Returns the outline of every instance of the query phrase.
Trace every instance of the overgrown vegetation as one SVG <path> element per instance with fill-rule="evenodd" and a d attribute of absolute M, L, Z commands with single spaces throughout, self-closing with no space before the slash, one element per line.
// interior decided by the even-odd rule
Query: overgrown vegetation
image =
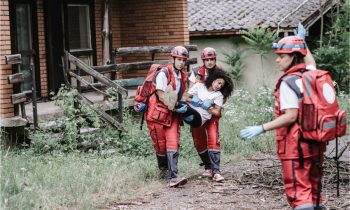
<path fill-rule="evenodd" d="M 51 140 L 50 136 L 57 136 L 57 130 L 40 131 L 31 135 L 33 141 L 39 141 L 42 143 L 32 143 L 29 148 L 16 151 L 4 151 L 1 156 L 1 207 L 7 209 L 94 209 L 105 206 L 111 201 L 120 200 L 142 195 L 145 191 L 165 185 L 165 180 L 160 178 L 151 141 L 145 123 L 142 130 L 139 129 L 140 118 L 127 109 L 124 112 L 124 123 L 129 132 L 122 134 L 101 122 L 97 125 L 103 130 L 88 137 L 82 134 L 76 133 L 70 135 L 60 134 L 54 139 L 56 146 L 50 142 L 50 149 L 45 148 L 46 143 Z M 220 122 L 222 155 L 222 163 L 229 161 L 234 161 L 241 157 L 248 156 L 258 151 L 275 154 L 273 132 L 268 133 L 254 140 L 242 140 L 239 136 L 239 130 L 248 125 L 257 125 L 273 119 L 273 89 L 262 88 L 253 93 L 243 90 L 236 90 L 233 96 L 225 104 L 223 116 Z M 182 129 L 179 170 L 182 175 L 191 176 L 197 173 L 200 169 L 200 161 L 194 148 L 189 126 L 185 125 Z M 349 114 L 350 106 L 347 101 L 349 96 L 341 94 L 340 103 Z M 74 93 L 65 92 L 61 97 L 73 104 Z M 75 118 L 94 119 L 93 114 L 88 111 L 92 116 L 84 118 L 80 111 Z M 90 125 L 94 124 L 80 119 L 79 123 Z M 60 132 L 70 132 L 74 129 L 66 129 L 62 127 Z M 90 142 L 88 147 L 80 146 L 84 141 Z M 69 141 L 61 139 L 67 136 L 73 140 Z M 64 113 L 78 113 L 71 110 Z"/>
<path fill-rule="evenodd" d="M 331 72 L 332 76 L 336 83 L 336 88 L 341 91 L 349 93 L 350 77 L 350 72 L 349 68 L 350 64 L 350 24 L 349 26 L 350 18 L 350 0 L 345 0 L 340 8 L 339 14 L 335 13 L 331 13 L 331 24 L 325 34 L 322 47 L 315 50 L 315 55 L 316 61 L 318 68 L 327 70 Z"/>
<path fill-rule="evenodd" d="M 230 66 L 230 71 L 229 71 L 233 80 L 234 80 L 236 87 L 239 86 L 242 79 L 243 74 L 245 66 L 245 65 L 242 60 L 245 52 L 242 48 L 237 47 L 233 47 L 235 48 L 229 53 L 224 53 L 225 58 L 224 62 Z"/>
<path fill-rule="evenodd" d="M 246 31 L 242 31 L 243 36 L 242 36 L 249 46 L 250 49 L 254 52 L 260 55 L 261 68 L 262 74 L 262 81 L 264 84 L 265 78 L 264 69 L 264 65 L 263 60 L 264 62 L 265 57 L 271 50 L 272 43 L 277 39 L 277 33 L 273 32 L 266 28 L 260 27 L 256 28 L 252 28 Z"/>
<path fill-rule="evenodd" d="M 142 130 L 139 129 L 140 118 L 125 108 L 124 113 L 124 125 L 128 128 L 128 132 L 121 134 L 100 121 L 94 125 L 96 114 L 86 110 L 89 116 L 83 116 L 81 111 L 74 110 L 74 92 L 63 89 L 56 98 L 65 110 L 65 115 L 57 121 L 57 125 L 69 121 L 74 121 L 86 126 L 97 125 L 101 128 L 100 132 L 88 135 L 80 134 L 76 128 L 67 128 L 63 125 L 58 126 L 54 129 L 45 130 L 43 129 L 31 134 L 32 141 L 27 149 L 18 151 L 10 151 L 2 155 L 2 171 L 7 171 L 1 175 L 1 204 L 8 209 L 51 209 L 64 208 L 93 209 L 101 203 L 105 204 L 112 200 L 125 199 L 126 196 L 131 196 L 143 186 L 154 187 L 165 184 L 163 179 L 159 179 L 155 156 L 151 141 L 145 123 Z M 271 91 L 259 94 L 254 104 L 248 101 L 255 97 L 243 91 L 236 91 L 235 95 L 230 98 L 225 109 L 225 113 L 221 122 L 221 135 L 223 162 L 232 160 L 232 156 L 248 155 L 257 151 L 273 151 L 273 145 L 271 140 L 260 143 L 256 141 L 243 141 L 238 136 L 239 129 L 244 125 L 240 122 L 245 116 L 233 113 L 237 109 L 241 113 L 249 113 L 253 110 L 259 111 L 259 115 L 263 118 L 267 116 L 271 117 L 271 113 L 266 115 L 262 110 L 271 106 L 271 102 L 263 100 L 267 95 L 271 96 Z M 200 161 L 194 148 L 189 126 L 185 125 L 182 129 L 181 136 L 181 145 L 179 166 L 182 175 L 190 176 L 198 172 Z M 254 124 L 254 119 L 249 114 L 250 121 L 244 119 L 244 122 Z M 75 126 L 75 123 L 69 123 L 65 126 Z M 256 109 L 257 104 L 261 110 Z M 65 140 L 66 136 L 71 140 Z M 81 110 L 86 109 L 80 106 Z"/>

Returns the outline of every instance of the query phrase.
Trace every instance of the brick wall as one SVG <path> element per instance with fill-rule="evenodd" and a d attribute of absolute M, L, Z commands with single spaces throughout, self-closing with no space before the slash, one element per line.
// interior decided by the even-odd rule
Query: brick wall
<path fill-rule="evenodd" d="M 171 45 L 177 44 L 181 45 L 189 43 L 188 18 L 187 13 L 187 0 L 162 0 L 158 1 L 154 0 L 122 0 L 118 1 L 110 1 L 110 20 L 112 36 L 112 48 L 140 46 Z M 97 65 L 101 65 L 103 61 L 103 38 L 102 34 L 104 2 L 103 0 L 95 0 L 95 17 L 96 39 L 96 47 Z M 116 63 L 147 60 L 151 60 L 151 55 L 147 56 L 129 56 L 121 58 L 117 58 Z M 135 71 L 127 74 L 123 74 L 118 76 L 120 78 L 134 77 L 144 75 L 147 71 Z M 168 59 L 168 54 L 156 55 L 155 59 Z"/>
<path fill-rule="evenodd" d="M 95 3 L 95 24 L 96 42 L 96 51 L 97 65 L 102 65 L 103 63 L 103 44 L 102 29 L 103 13 L 102 15 L 104 5 L 103 0 L 96 0 Z"/>
<path fill-rule="evenodd" d="M 127 0 L 120 0 L 120 21 L 121 47 L 145 46 L 168 45 L 177 45 L 189 44 L 188 18 L 187 11 L 187 0 Z M 136 60 L 151 60 L 151 56 L 139 56 L 131 58 L 127 57 L 123 58 L 121 62 L 128 62 Z M 126 74 L 121 77 L 133 77 L 143 75 L 147 72 L 145 70 Z M 157 54 L 155 59 L 168 59 L 168 55 Z"/>
<path fill-rule="evenodd" d="M 9 10 L 9 4 L 8 0 L 0 0 L 0 28 L 1 32 L 0 37 L 0 118 L 6 118 L 14 116 L 14 108 L 11 102 L 11 94 L 13 93 L 11 84 L 8 84 L 8 75 L 12 74 L 12 65 L 5 65 L 5 55 L 11 55 L 11 38 L 10 33 Z"/>
<path fill-rule="evenodd" d="M 187 15 L 187 0 L 158 0 L 160 1 L 152 0 L 143 1 L 137 0 L 121 0 L 121 38 L 122 46 L 131 46 L 154 45 L 183 44 L 188 44 L 189 42 L 188 22 Z"/>
<path fill-rule="evenodd" d="M 37 0 L 37 12 L 38 32 L 39 56 L 40 76 L 41 96 L 44 97 L 48 97 L 49 93 L 48 90 L 48 82 L 47 65 L 46 54 L 45 34 L 44 9 L 43 0 Z"/>

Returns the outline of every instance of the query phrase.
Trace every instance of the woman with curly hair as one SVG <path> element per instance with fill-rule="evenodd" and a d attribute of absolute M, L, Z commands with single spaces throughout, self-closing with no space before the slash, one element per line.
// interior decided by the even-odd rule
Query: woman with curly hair
<path fill-rule="evenodd" d="M 182 114 L 184 121 L 191 125 L 195 129 L 203 129 L 205 133 L 209 133 L 201 140 L 206 141 L 204 150 L 207 152 L 204 162 L 206 163 L 208 173 L 208 177 L 212 177 L 214 181 L 223 181 L 224 179 L 221 174 L 219 169 L 220 161 L 220 142 L 218 124 L 213 127 L 207 125 L 213 116 L 219 119 L 221 116 L 221 110 L 225 100 L 232 94 L 234 86 L 232 80 L 227 72 L 219 70 L 210 74 L 203 83 L 196 83 L 189 89 L 186 101 L 188 103 L 180 103 L 175 111 Z M 214 129 L 218 132 L 208 132 L 205 130 L 210 128 Z M 204 155 L 200 156 L 203 160 Z M 214 133 L 215 137 L 210 135 Z"/>

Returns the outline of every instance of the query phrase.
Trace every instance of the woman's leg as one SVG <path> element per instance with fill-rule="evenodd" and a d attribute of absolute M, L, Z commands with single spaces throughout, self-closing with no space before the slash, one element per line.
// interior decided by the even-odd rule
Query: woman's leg
<path fill-rule="evenodd" d="M 216 181 L 222 181 L 224 178 L 219 174 L 221 174 L 220 169 L 220 154 L 221 156 L 220 147 L 220 141 L 219 120 L 220 118 L 213 116 L 207 123 L 206 121 L 206 126 L 208 134 L 208 141 L 207 145 L 211 164 L 211 168 L 213 173 L 213 179 Z"/>
<path fill-rule="evenodd" d="M 183 184 L 187 183 L 187 179 L 178 175 L 178 160 L 179 156 L 180 136 L 179 116 L 174 116 L 173 119 L 172 123 L 170 127 L 164 127 L 164 132 L 166 140 L 166 152 L 168 164 L 168 186 L 171 187 L 176 187 Z"/>
<path fill-rule="evenodd" d="M 313 209 L 312 188 L 312 184 L 310 180 L 310 173 L 312 166 L 312 158 L 304 158 L 304 168 L 300 168 L 299 159 L 291 160 L 281 160 L 282 166 L 282 171 L 285 190 L 286 195 L 289 203 L 293 209 Z"/>

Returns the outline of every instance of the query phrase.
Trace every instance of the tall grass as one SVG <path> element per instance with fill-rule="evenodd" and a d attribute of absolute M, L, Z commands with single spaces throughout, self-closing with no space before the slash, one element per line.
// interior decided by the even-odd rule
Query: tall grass
<path fill-rule="evenodd" d="M 139 129 L 140 118 L 126 110 L 124 114 L 124 124 L 128 129 L 128 133 L 121 134 L 114 129 L 107 127 L 101 132 L 89 137 L 82 137 L 79 141 L 98 144 L 88 150 L 74 150 L 70 152 L 52 150 L 46 151 L 41 148 L 44 144 L 37 144 L 27 149 L 14 151 L 2 151 L 1 158 L 1 202 L 0 209 L 93 209 L 104 207 L 112 201 L 128 199 L 137 197 L 148 191 L 165 186 L 165 180 L 159 177 L 156 159 L 145 123 L 142 130 Z M 250 93 L 244 90 L 236 90 L 234 94 L 227 102 L 224 107 L 223 116 L 220 121 L 222 154 L 223 162 L 234 161 L 238 158 L 251 155 L 258 151 L 270 153 L 275 153 L 275 147 L 273 131 L 253 140 L 242 140 L 239 136 L 239 131 L 247 125 L 258 125 L 273 119 L 273 89 L 261 88 L 254 93 Z M 185 125 L 182 129 L 179 168 L 181 175 L 192 176 L 199 172 L 199 167 L 200 160 L 194 148 L 189 126 Z M 350 113 L 349 95 L 340 94 L 339 101 L 343 109 Z M 45 138 L 40 140 L 45 143 Z"/>
<path fill-rule="evenodd" d="M 257 125 L 267 122 L 273 119 L 273 104 L 274 106 L 273 90 L 265 87 L 260 87 L 254 94 L 245 90 L 237 90 L 225 105 L 223 116 L 220 122 L 221 128 L 221 139 L 223 151 L 228 154 L 245 155 L 249 155 L 257 151 L 274 153 L 273 133 L 268 133 L 253 140 L 244 140 L 239 137 L 239 131 L 246 126 Z"/>

